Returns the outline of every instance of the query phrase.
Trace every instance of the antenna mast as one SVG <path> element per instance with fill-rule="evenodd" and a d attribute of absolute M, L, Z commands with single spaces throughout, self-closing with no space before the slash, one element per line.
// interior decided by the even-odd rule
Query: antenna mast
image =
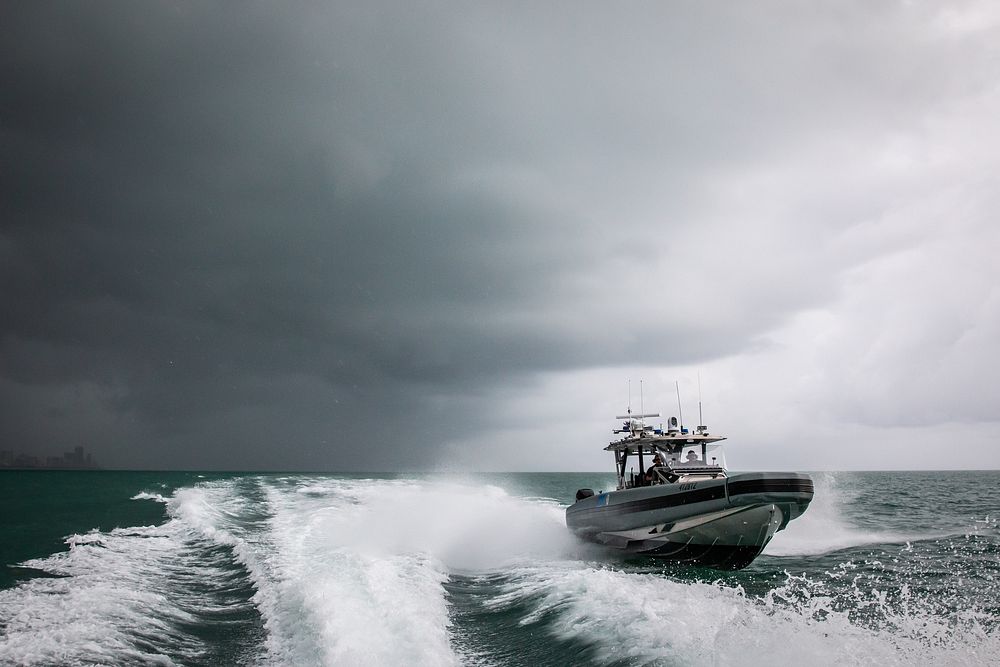
<path fill-rule="evenodd" d="M 701 431 L 705 429 L 703 417 L 702 412 L 702 395 L 700 377 L 700 371 L 698 374 L 699 401 L 699 421 L 698 430 Z"/>
<path fill-rule="evenodd" d="M 675 380 L 675 386 L 677 394 L 678 404 L 678 414 L 680 421 L 680 426 L 683 431 L 683 425 L 684 425 L 681 406 L 681 402 L 679 390 L 679 382 Z"/>

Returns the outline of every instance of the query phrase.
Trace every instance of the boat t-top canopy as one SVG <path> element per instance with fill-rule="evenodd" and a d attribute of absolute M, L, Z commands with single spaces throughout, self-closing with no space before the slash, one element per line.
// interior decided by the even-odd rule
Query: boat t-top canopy
<path fill-rule="evenodd" d="M 679 433 L 676 434 L 652 434 L 626 437 L 618 441 L 611 442 L 605 449 L 606 451 L 627 452 L 637 454 L 640 448 L 645 452 L 655 448 L 671 451 L 687 446 L 709 444 L 727 439 L 721 436 L 711 436 L 706 433 L 683 434 Z"/>
<path fill-rule="evenodd" d="M 611 442 L 604 450 L 637 454 L 641 451 L 651 451 L 655 448 L 670 451 L 678 450 L 686 446 L 705 445 L 727 439 L 725 437 L 709 435 L 707 426 L 698 426 L 693 434 L 686 428 L 678 425 L 678 421 L 674 416 L 668 420 L 667 428 L 654 428 L 645 424 L 644 418 L 659 417 L 659 413 L 631 414 L 616 416 L 616 419 L 626 420 L 621 428 L 613 432 L 625 434 L 620 440 Z"/>

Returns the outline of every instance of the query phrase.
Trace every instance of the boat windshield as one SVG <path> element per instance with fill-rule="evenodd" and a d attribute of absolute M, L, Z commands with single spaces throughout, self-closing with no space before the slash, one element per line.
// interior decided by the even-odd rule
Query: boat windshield
<path fill-rule="evenodd" d="M 710 444 L 704 445 L 698 444 L 683 446 L 678 453 L 671 456 L 670 464 L 672 468 L 697 467 L 705 466 L 727 468 L 723 445 L 719 444 Z"/>

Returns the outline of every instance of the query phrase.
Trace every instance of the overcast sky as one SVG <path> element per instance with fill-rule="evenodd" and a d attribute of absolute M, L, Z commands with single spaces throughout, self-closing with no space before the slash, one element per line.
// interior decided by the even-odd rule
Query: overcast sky
<path fill-rule="evenodd" d="M 2 3 L 0 16 L 0 448 L 52 454 L 83 444 L 107 467 L 356 470 L 612 470 L 605 446 L 632 389 L 632 405 L 664 413 L 676 414 L 675 380 L 680 383 L 685 423 L 696 424 L 699 374 L 707 425 L 729 437 L 728 462 L 737 469 L 997 468 L 1000 462 L 1000 11 L 993 2 L 650 2 L 413 3 L 129 2 Z"/>

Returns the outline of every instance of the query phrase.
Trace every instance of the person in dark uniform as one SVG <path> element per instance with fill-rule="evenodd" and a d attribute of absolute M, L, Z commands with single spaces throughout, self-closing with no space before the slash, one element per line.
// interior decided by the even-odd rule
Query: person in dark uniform
<path fill-rule="evenodd" d="M 664 465 L 660 454 L 657 452 L 645 474 L 644 478 L 647 485 L 652 484 L 659 480 L 653 469 L 656 467 L 660 467 Z"/>

